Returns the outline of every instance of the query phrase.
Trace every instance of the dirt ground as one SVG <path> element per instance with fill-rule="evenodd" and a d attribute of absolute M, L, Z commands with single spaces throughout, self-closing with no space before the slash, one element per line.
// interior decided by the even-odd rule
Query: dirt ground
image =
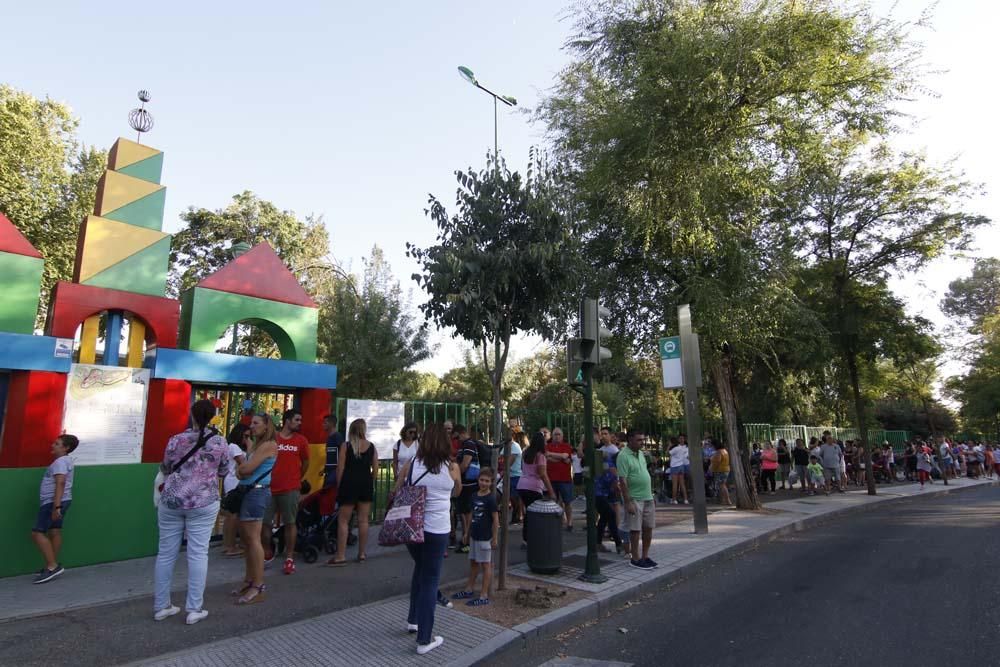
<path fill-rule="evenodd" d="M 465 601 L 459 600 L 453 601 L 455 609 L 499 625 L 510 628 L 585 597 L 587 592 L 548 584 L 533 580 L 507 575 L 507 590 L 494 592 L 489 605 L 476 607 L 465 606 Z M 551 601 L 551 606 L 529 606 L 516 601 L 519 590 L 526 591 L 532 601 L 543 605 L 545 600 Z M 450 599 L 452 594 L 461 590 L 463 585 L 443 590 L 444 594 Z"/>

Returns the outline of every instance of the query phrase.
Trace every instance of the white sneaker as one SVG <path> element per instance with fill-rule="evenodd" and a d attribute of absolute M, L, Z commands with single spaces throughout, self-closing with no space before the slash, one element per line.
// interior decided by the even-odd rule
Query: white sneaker
<path fill-rule="evenodd" d="M 407 623 L 407 632 L 410 633 L 416 633 L 418 630 L 418 625 L 414 624 Z"/>
<path fill-rule="evenodd" d="M 417 653 L 420 655 L 424 655 L 443 644 L 443 637 L 439 636 L 435 636 L 431 642 L 427 644 L 417 644 Z"/>
<path fill-rule="evenodd" d="M 161 621 L 176 614 L 180 612 L 180 608 L 176 606 L 172 605 L 168 607 L 155 612 L 154 615 L 154 621 Z"/>
<path fill-rule="evenodd" d="M 202 610 L 194 611 L 188 613 L 186 619 L 186 625 L 193 625 L 197 623 L 207 617 L 209 613 L 207 610 L 203 609 Z"/>

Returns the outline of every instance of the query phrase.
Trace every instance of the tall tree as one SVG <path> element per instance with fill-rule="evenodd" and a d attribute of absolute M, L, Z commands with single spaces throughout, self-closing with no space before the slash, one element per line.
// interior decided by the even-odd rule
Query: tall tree
<path fill-rule="evenodd" d="M 797 193 L 786 200 L 795 210 L 788 210 L 812 265 L 809 271 L 815 286 L 813 302 L 830 333 L 849 382 L 856 424 L 867 464 L 871 466 L 867 430 L 870 413 L 862 385 L 863 364 L 872 362 L 886 347 L 906 340 L 912 330 L 901 302 L 890 294 L 885 282 L 889 276 L 915 271 L 946 251 L 968 247 L 975 229 L 989 220 L 961 209 L 977 190 L 947 170 L 929 166 L 921 155 L 895 156 L 884 144 L 869 148 L 862 139 L 831 144 L 802 163 Z M 868 475 L 868 494 L 876 494 L 874 478 Z"/>
<path fill-rule="evenodd" d="M 785 221 L 769 215 L 781 202 L 777 185 L 794 157 L 791 148 L 814 143 L 838 125 L 883 132 L 892 118 L 889 106 L 910 84 L 899 65 L 910 58 L 898 26 L 818 0 L 791 3 L 784 0 L 610 0 L 585 4 L 578 15 L 578 36 L 569 44 L 574 57 L 540 111 L 561 156 L 576 168 L 576 182 L 591 223 L 588 250 L 602 270 L 593 279 L 618 315 L 620 332 L 630 337 L 637 349 L 653 349 L 656 338 L 676 325 L 673 314 L 679 303 L 690 303 L 710 376 L 725 421 L 726 439 L 736 469 L 737 501 L 741 509 L 760 506 L 748 478 L 747 455 L 737 398 L 741 369 L 775 342 L 776 320 L 799 309 L 785 277 L 790 245 Z"/>
<path fill-rule="evenodd" d="M 0 209 L 19 229 L 45 258 L 41 292 L 40 324 L 45 318 L 50 291 L 57 281 L 72 279 L 79 225 L 86 215 L 93 213 L 97 182 L 106 166 L 107 152 L 81 146 L 76 137 L 78 122 L 67 105 L 46 98 L 42 100 L 0 83 Z"/>
<path fill-rule="evenodd" d="M 951 282 L 946 295 L 941 304 L 942 311 L 947 315 L 961 320 L 963 324 L 970 325 L 973 330 L 979 330 L 987 318 L 1000 312 L 1000 258 L 992 257 L 976 258 L 971 274 L 967 277 L 957 279 Z"/>
<path fill-rule="evenodd" d="M 338 364 L 338 395 L 357 398 L 386 399 L 398 396 L 408 378 L 407 372 L 413 365 L 431 356 L 425 325 L 416 323 L 408 301 L 404 299 L 399 283 L 394 277 L 381 249 L 376 245 L 367 260 L 360 288 L 356 287 L 354 276 L 339 281 L 319 298 L 321 310 L 318 336 L 319 354 L 324 359 Z"/>

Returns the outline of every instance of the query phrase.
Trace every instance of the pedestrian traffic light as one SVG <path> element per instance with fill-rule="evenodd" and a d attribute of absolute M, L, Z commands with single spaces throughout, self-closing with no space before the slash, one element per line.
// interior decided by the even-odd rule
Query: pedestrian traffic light
<path fill-rule="evenodd" d="M 583 343 L 583 351 L 586 358 L 586 362 L 595 365 L 612 358 L 612 351 L 603 345 L 612 334 L 604 325 L 602 321 L 611 315 L 610 311 L 600 305 L 599 301 L 595 299 L 583 299 L 581 306 L 581 339 Z"/>
<path fill-rule="evenodd" d="M 583 383 L 583 378 L 582 365 L 586 359 L 582 349 L 583 347 L 582 340 L 578 338 L 572 338 L 567 341 L 567 380 L 569 385 L 577 385 Z"/>

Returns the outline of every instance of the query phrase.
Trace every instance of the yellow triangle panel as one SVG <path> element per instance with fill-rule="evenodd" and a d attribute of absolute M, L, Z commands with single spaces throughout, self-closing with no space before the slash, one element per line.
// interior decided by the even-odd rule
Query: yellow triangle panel
<path fill-rule="evenodd" d="M 109 170 L 104 174 L 99 182 L 95 207 L 95 215 L 104 216 L 117 209 L 165 188 L 161 185 Z"/>
<path fill-rule="evenodd" d="M 137 143 L 124 138 L 119 138 L 115 143 L 112 148 L 109 155 L 108 166 L 109 169 L 118 171 L 127 166 L 141 161 L 162 153 L 162 152 L 154 148 Z"/>
<path fill-rule="evenodd" d="M 169 234 L 95 216 L 88 216 L 81 227 L 80 235 L 81 243 L 77 262 L 75 281 L 82 282 L 169 236 Z M 126 285 L 119 289 L 128 289 Z"/>

